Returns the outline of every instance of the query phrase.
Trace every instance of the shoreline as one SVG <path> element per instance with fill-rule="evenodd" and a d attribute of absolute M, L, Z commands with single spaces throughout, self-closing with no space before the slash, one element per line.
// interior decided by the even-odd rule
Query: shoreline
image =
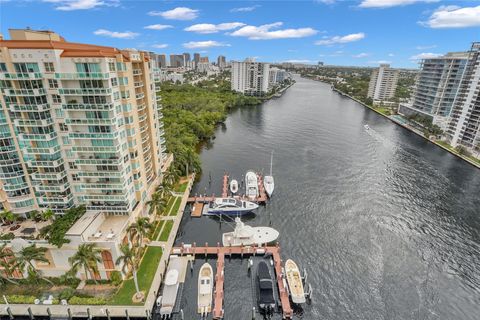
<path fill-rule="evenodd" d="M 333 87 L 332 90 L 343 96 L 347 97 L 351 99 L 372 111 L 373 111 L 394 123 L 412 132 L 433 144 L 434 145 L 441 148 L 446 151 L 460 159 L 464 160 L 464 161 L 480 170 L 480 164 L 478 164 L 472 160 L 461 155 L 440 144 L 439 143 L 428 138 L 424 136 L 424 135 L 408 125 L 400 122 L 382 113 L 361 101 L 360 100 Z M 333 85 L 327 82 L 310 78 L 306 78 L 311 80 L 321 82 L 333 86 Z"/>

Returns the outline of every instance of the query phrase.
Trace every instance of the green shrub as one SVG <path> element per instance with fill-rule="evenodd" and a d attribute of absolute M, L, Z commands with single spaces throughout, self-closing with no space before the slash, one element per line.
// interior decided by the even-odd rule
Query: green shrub
<path fill-rule="evenodd" d="M 12 304 L 33 304 L 36 298 L 35 296 L 23 295 L 10 295 L 6 296 L 8 302 Z"/>
<path fill-rule="evenodd" d="M 73 296 L 73 297 L 69 299 L 68 303 L 71 305 L 102 305 L 106 304 L 106 300 L 104 298 L 92 297 L 83 297 Z"/>
<path fill-rule="evenodd" d="M 0 235 L 0 240 L 11 240 L 15 238 L 15 237 L 14 233 L 8 232 L 10 233 L 7 233 Z"/>
<path fill-rule="evenodd" d="M 110 279 L 113 285 L 117 286 L 121 284 L 123 280 L 120 272 L 118 271 L 112 271 L 110 275 Z"/>
<path fill-rule="evenodd" d="M 58 297 L 58 299 L 63 300 L 63 299 L 68 300 L 73 297 L 76 291 L 76 290 L 70 287 L 68 287 L 61 291 L 61 292 Z"/>
<path fill-rule="evenodd" d="M 55 245 L 60 248 L 64 244 L 69 242 L 69 240 L 65 239 L 65 234 L 70 228 L 79 218 L 85 214 L 86 210 L 85 206 L 80 206 L 78 207 L 74 207 L 66 211 L 64 215 L 57 217 L 52 224 L 45 227 L 41 229 L 40 233 L 47 239 L 49 243 Z"/>

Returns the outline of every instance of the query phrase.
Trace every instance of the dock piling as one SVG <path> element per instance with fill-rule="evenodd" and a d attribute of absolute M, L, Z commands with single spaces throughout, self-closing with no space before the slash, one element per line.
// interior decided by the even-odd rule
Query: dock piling
<path fill-rule="evenodd" d="M 68 319 L 71 320 L 73 319 L 72 315 L 71 310 L 72 309 L 68 308 L 67 307 Z M 108 319 L 109 320 L 110 320 L 109 316 Z M 107 314 L 108 316 L 108 313 Z"/>
<path fill-rule="evenodd" d="M 28 310 L 30 320 L 33 320 L 34 318 L 31 308 L 32 307 L 28 307 L 27 311 Z"/>
<path fill-rule="evenodd" d="M 90 308 L 88 308 L 86 309 L 87 313 L 87 316 L 88 320 L 92 320 L 91 311 L 90 313 Z"/>

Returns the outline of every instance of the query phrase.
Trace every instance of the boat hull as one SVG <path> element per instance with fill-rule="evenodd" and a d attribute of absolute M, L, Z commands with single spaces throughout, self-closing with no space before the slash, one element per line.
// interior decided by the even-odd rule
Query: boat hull
<path fill-rule="evenodd" d="M 259 196 L 258 183 L 257 175 L 252 171 L 248 171 L 246 174 L 245 179 L 245 189 L 246 195 L 250 200 L 254 200 Z"/>
<path fill-rule="evenodd" d="M 200 269 L 199 273 L 198 282 L 197 312 L 202 315 L 206 315 L 211 312 L 212 301 L 213 283 L 213 269 L 209 263 L 204 263 Z"/>
<path fill-rule="evenodd" d="M 290 294 L 292 299 L 292 303 L 301 304 L 306 302 L 305 294 L 302 280 L 300 272 L 298 267 L 293 260 L 290 259 L 285 262 L 285 272 L 287 281 L 289 288 Z"/>
<path fill-rule="evenodd" d="M 235 216 L 239 216 L 247 214 L 252 212 L 256 209 L 250 210 L 240 210 L 228 211 L 212 209 L 208 209 L 206 215 L 220 215 Z"/>
<path fill-rule="evenodd" d="M 264 179 L 264 187 L 265 191 L 269 198 L 270 197 L 271 197 L 273 193 L 274 189 L 274 180 L 273 176 L 265 176 Z"/>

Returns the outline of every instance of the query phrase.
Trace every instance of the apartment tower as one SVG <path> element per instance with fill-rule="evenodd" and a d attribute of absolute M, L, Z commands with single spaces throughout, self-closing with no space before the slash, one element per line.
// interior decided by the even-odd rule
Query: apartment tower
<path fill-rule="evenodd" d="M 395 69 L 391 68 L 389 64 L 380 64 L 379 68 L 373 70 L 370 81 L 367 96 L 373 99 L 374 103 L 377 102 L 377 103 L 391 100 L 394 96 L 397 85 L 399 75 L 399 71 Z"/>
<path fill-rule="evenodd" d="M 1 89 L 0 130 L 0 204 L 6 209 L 23 216 L 35 210 L 42 211 L 49 208 L 60 214 L 72 206 L 86 204 L 87 210 L 106 214 L 137 216 L 147 209 L 146 203 L 160 179 L 165 155 L 165 142 L 162 129 L 160 106 L 157 101 L 149 55 L 135 50 L 120 50 L 116 48 L 68 42 L 52 31 L 10 30 L 11 40 L 0 40 L 0 83 Z"/>
<path fill-rule="evenodd" d="M 249 95 L 261 96 L 267 93 L 269 89 L 269 75 L 270 65 L 267 63 L 258 62 L 248 59 L 242 62 L 234 61 L 232 63 L 232 74 L 231 89 L 234 91 Z"/>

